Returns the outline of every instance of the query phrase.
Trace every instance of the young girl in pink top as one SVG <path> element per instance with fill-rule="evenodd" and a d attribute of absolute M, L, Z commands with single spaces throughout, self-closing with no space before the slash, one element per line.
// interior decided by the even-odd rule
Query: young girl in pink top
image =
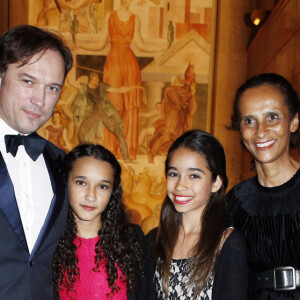
<path fill-rule="evenodd" d="M 78 146 L 69 153 L 66 158 L 67 178 L 70 206 L 65 233 L 61 239 L 54 257 L 53 268 L 55 286 L 60 295 L 60 299 L 138 299 L 144 297 L 136 293 L 137 279 L 142 273 L 142 250 L 143 234 L 139 227 L 128 222 L 122 199 L 121 176 L 121 167 L 113 154 L 100 145 L 87 144 Z"/>

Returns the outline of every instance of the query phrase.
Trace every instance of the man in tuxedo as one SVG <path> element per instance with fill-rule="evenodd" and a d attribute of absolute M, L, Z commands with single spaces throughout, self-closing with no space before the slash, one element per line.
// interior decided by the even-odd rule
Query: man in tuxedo
<path fill-rule="evenodd" d="M 53 290 L 52 277 L 52 258 L 60 237 L 64 231 L 67 209 L 67 202 L 63 174 L 63 164 L 64 152 L 49 142 L 39 136 L 36 132 L 50 117 L 59 98 L 65 78 L 72 65 L 72 55 L 70 51 L 63 43 L 59 36 L 47 31 L 28 25 L 22 25 L 7 31 L 0 39 L 0 299 L 11 300 L 31 299 L 36 300 L 44 300 L 53 299 L 56 295 Z"/>

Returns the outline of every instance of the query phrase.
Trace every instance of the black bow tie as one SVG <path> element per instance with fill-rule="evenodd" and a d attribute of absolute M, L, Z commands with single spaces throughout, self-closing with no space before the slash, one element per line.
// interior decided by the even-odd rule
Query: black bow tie
<path fill-rule="evenodd" d="M 6 150 L 12 154 L 15 157 L 18 150 L 19 145 L 24 145 L 26 151 L 33 161 L 36 161 L 39 156 L 43 151 L 46 143 L 46 140 L 43 139 L 35 132 L 26 136 L 18 134 L 19 135 L 5 135 Z"/>

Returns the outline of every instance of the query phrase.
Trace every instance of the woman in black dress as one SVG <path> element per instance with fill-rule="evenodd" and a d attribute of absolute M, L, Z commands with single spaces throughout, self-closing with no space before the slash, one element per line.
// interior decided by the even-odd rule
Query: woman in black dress
<path fill-rule="evenodd" d="M 248 249 L 248 257 L 250 273 L 249 292 L 249 299 L 300 299 L 300 178 L 299 163 L 290 156 L 290 146 L 295 143 L 299 122 L 298 114 L 299 110 L 299 100 L 297 94 L 289 82 L 280 75 L 269 73 L 254 77 L 245 82 L 237 91 L 234 104 L 234 113 L 232 117 L 232 127 L 240 130 L 243 143 L 254 158 L 257 175 L 235 186 L 227 195 L 228 203 L 234 227 L 241 230 L 244 234 Z"/>

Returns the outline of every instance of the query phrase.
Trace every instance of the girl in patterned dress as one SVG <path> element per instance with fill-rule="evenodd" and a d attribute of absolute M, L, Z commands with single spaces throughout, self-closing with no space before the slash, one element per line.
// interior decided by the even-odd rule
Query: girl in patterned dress
<path fill-rule="evenodd" d="M 148 286 L 148 299 L 212 299 L 233 300 L 246 299 L 247 285 L 247 266 L 245 246 L 243 240 L 238 232 L 229 227 L 230 223 L 225 201 L 225 190 L 227 186 L 225 155 L 223 148 L 219 141 L 211 135 L 201 130 L 193 130 L 185 133 L 175 141 L 169 150 L 165 164 L 165 171 L 167 179 L 167 194 L 162 207 L 159 227 L 151 231 L 147 236 L 147 264 Z"/>
<path fill-rule="evenodd" d="M 142 274 L 143 257 L 142 252 L 142 244 L 144 236 L 139 226 L 128 223 L 122 199 L 121 176 L 121 167 L 113 154 L 100 145 L 86 144 L 75 148 L 66 156 L 67 179 L 70 207 L 65 232 L 60 241 L 54 258 L 53 269 L 55 286 L 61 299 L 76 299 L 80 300 L 107 299 L 121 300 L 137 298 L 137 278 Z"/>

